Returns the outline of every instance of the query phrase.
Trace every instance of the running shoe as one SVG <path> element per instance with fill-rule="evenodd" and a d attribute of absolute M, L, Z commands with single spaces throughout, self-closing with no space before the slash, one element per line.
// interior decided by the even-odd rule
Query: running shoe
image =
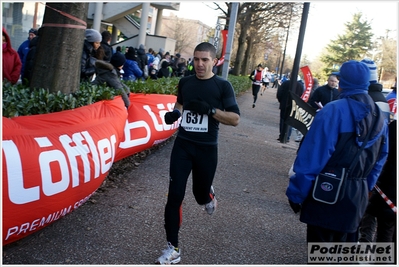
<path fill-rule="evenodd" d="M 212 200 L 207 204 L 205 205 L 205 209 L 208 214 L 211 215 L 213 214 L 216 209 L 217 205 L 217 201 L 215 195 L 213 186 L 211 186 L 210 193 L 209 193 Z"/>
<path fill-rule="evenodd" d="M 166 265 L 175 264 L 179 263 L 181 259 L 180 254 L 180 250 L 178 249 L 176 250 L 174 246 L 169 242 L 168 241 L 167 248 L 168 249 L 163 250 L 163 255 L 159 257 L 156 261 L 156 264 Z"/>

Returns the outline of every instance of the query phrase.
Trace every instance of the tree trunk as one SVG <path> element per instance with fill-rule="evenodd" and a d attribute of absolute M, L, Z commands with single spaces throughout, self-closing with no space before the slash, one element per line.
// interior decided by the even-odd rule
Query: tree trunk
<path fill-rule="evenodd" d="M 245 52 L 245 56 L 243 61 L 241 73 L 243 74 L 241 75 L 248 75 L 252 70 L 252 66 L 250 66 L 251 62 L 253 65 L 253 59 L 254 57 L 252 55 L 253 48 L 252 50 L 253 43 L 253 39 L 250 34 L 248 37 L 247 35 L 247 48 Z"/>
<path fill-rule="evenodd" d="M 242 63 L 245 51 L 246 38 L 248 30 L 248 25 L 245 24 L 247 23 L 243 23 L 242 25 L 241 23 L 241 29 L 240 34 L 238 38 L 238 44 L 236 58 L 233 71 L 233 74 L 238 76 L 239 75 L 243 73 L 241 71 L 242 67 Z"/>
<path fill-rule="evenodd" d="M 72 93 L 79 89 L 80 83 L 80 66 L 86 27 L 85 22 L 87 17 L 88 3 L 69 3 L 47 3 L 43 20 L 43 25 L 39 31 L 39 40 L 36 52 L 30 89 L 39 88 L 49 89 L 51 93 L 60 91 L 65 94 Z M 70 18 L 71 15 L 76 19 Z"/>

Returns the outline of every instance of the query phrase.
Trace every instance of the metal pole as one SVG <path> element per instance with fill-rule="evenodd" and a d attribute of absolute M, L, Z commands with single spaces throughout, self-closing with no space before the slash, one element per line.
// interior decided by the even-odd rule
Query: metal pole
<path fill-rule="evenodd" d="M 225 58 L 222 71 L 222 77 L 227 80 L 228 76 L 229 66 L 231 54 L 233 43 L 235 28 L 237 17 L 238 12 L 239 4 L 238 2 L 233 2 L 232 5 L 232 10 L 229 22 L 227 41 L 226 47 Z"/>
<path fill-rule="evenodd" d="M 294 62 L 293 68 L 291 74 L 289 87 L 289 91 L 294 92 L 294 88 L 296 87 L 297 83 L 297 77 L 299 72 L 299 68 L 304 38 L 306 27 L 310 3 L 306 2 L 305 1 L 303 8 L 302 16 L 299 34 Z M 284 124 L 284 128 L 283 143 L 287 143 L 288 127 L 290 127 L 286 124 Z M 286 120 L 287 116 L 287 109 L 284 117 L 284 121 Z M 289 96 L 287 101 L 291 101 L 291 97 Z M 287 102 L 287 106 L 289 106 L 288 104 Z"/>
<path fill-rule="evenodd" d="M 290 85 L 291 86 L 291 90 L 292 92 L 294 87 L 295 88 L 297 81 L 297 77 L 299 72 L 299 68 L 301 56 L 301 52 L 302 52 L 304 38 L 306 27 L 309 8 L 310 3 L 305 2 L 304 5 L 303 9 L 301 22 L 299 34 L 294 62 L 293 68 L 291 74 L 291 81 L 292 81 Z"/>
<path fill-rule="evenodd" d="M 289 22 L 287 30 L 285 45 L 283 55 L 280 72 L 280 77 L 282 77 L 282 75 L 284 64 L 285 59 L 286 51 L 288 40 L 290 27 L 292 15 L 292 5 L 291 7 L 291 11 L 290 15 Z"/>
<path fill-rule="evenodd" d="M 279 53 L 278 62 L 276 67 L 276 71 L 275 69 L 277 76 L 278 74 L 280 65 L 281 57 L 281 52 Z"/>

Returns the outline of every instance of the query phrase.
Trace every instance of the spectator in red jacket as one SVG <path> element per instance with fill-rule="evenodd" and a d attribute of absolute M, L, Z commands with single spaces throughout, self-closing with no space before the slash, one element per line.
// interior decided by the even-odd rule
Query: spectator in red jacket
<path fill-rule="evenodd" d="M 11 41 L 9 36 L 5 29 L 3 27 L 2 38 L 2 45 L 3 43 L 2 56 L 3 60 L 2 65 L 3 72 L 2 77 L 3 82 L 10 82 L 11 84 L 15 84 L 18 82 L 22 65 L 21 61 L 17 52 L 17 51 L 12 48 Z"/>

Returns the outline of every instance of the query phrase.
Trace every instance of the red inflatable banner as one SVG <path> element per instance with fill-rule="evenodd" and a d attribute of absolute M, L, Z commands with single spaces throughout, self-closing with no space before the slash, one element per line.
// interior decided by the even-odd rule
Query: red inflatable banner
<path fill-rule="evenodd" d="M 171 137 L 178 127 L 178 121 L 174 124 L 170 125 L 165 124 L 164 120 L 164 116 L 166 112 L 172 111 L 177 97 L 172 95 L 150 94 L 130 94 L 130 100 L 131 104 L 128 111 L 128 118 L 124 130 L 124 138 L 121 142 L 116 154 L 116 161 L 144 150 L 162 142 Z"/>
<path fill-rule="evenodd" d="M 3 117 L 2 160 L 3 182 L 3 245 L 9 244 L 43 228 L 63 217 L 79 207 L 88 200 L 103 182 L 114 162 L 148 148 L 169 138 L 176 130 L 178 123 L 171 125 L 165 125 L 163 115 L 173 107 L 176 97 L 168 95 L 152 95 L 130 94 L 131 105 L 127 111 L 120 96 L 111 101 L 103 101 L 84 107 L 73 110 L 41 115 L 16 117 L 11 119 Z"/>

